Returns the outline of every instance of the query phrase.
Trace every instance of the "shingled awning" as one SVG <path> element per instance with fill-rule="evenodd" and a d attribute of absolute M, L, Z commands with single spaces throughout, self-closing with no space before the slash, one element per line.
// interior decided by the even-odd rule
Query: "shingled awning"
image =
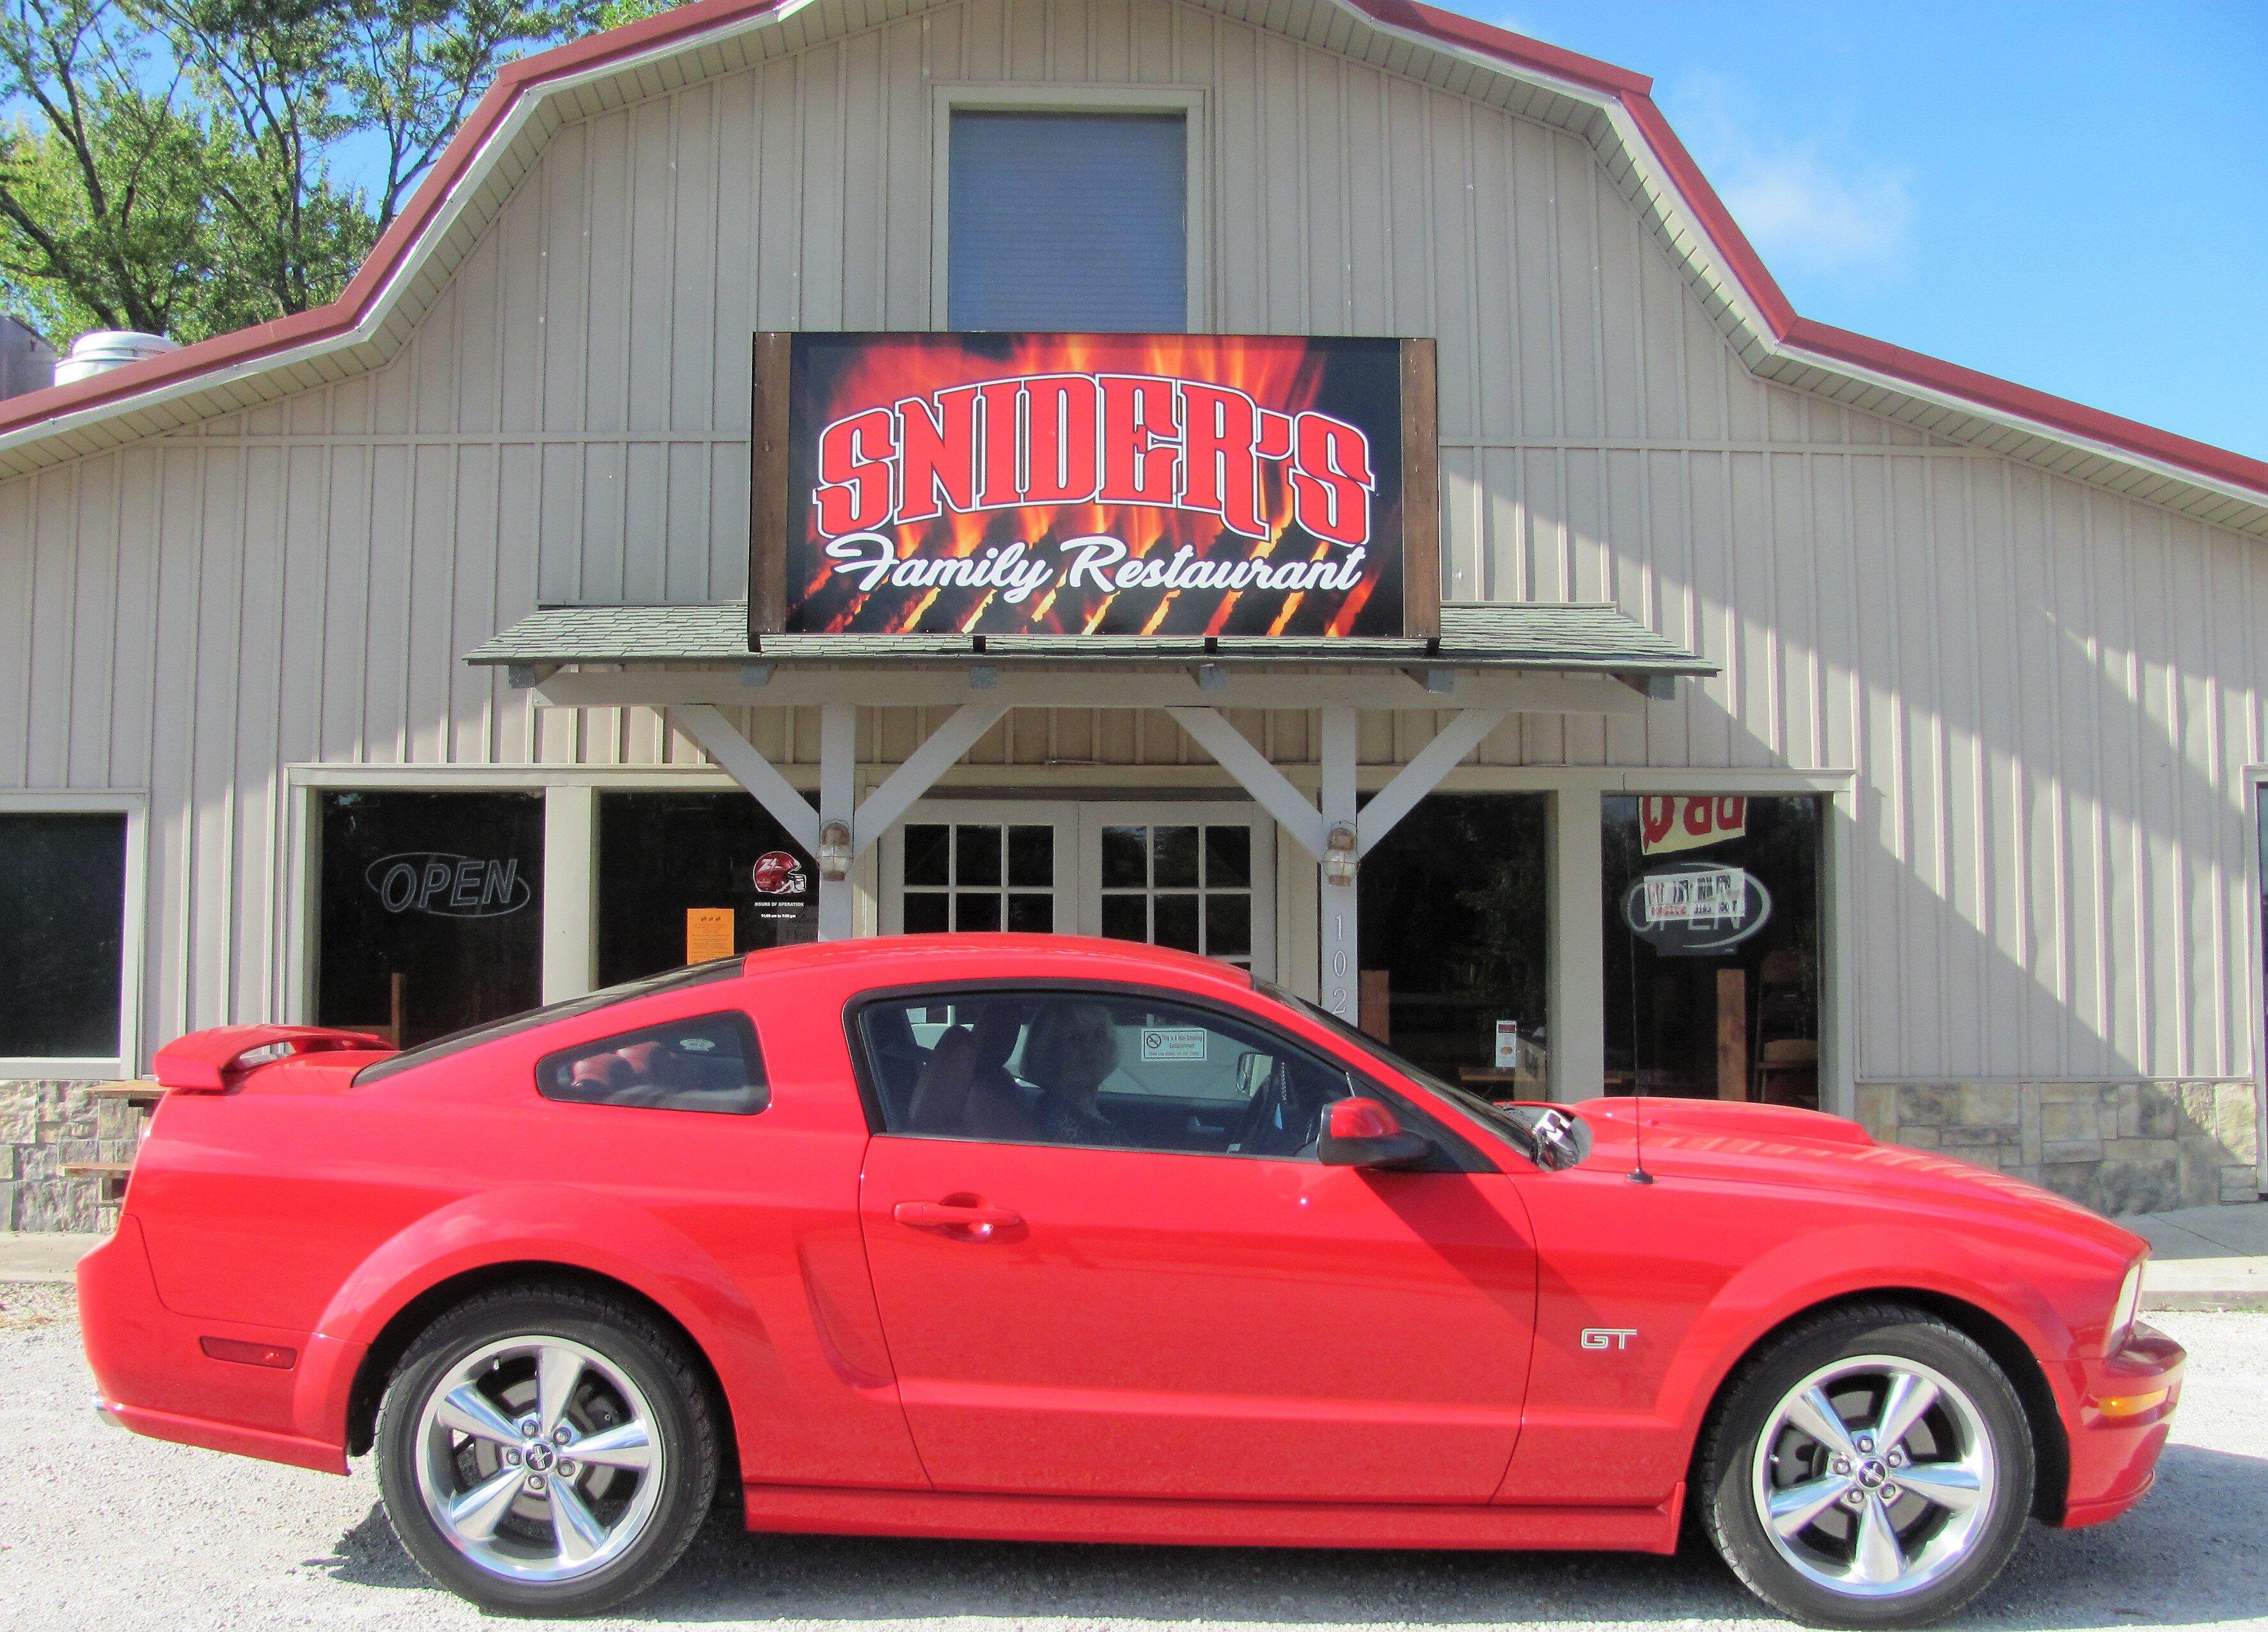
<path fill-rule="evenodd" d="M 1433 664 L 1450 668 L 1609 674 L 1643 680 L 1714 674 L 1719 668 L 1608 604 L 1533 602 L 1444 604 L 1439 639 L 1387 638 L 1303 639 L 1042 635 L 1026 636 L 794 634 L 765 636 L 759 654 L 749 648 L 746 604 L 739 601 L 704 605 L 545 607 L 495 636 L 466 656 L 470 664 L 556 667 L 575 664 L 674 667 L 752 662 L 867 667 L 913 662 L 1067 666 L 1206 661 L 1287 667 Z"/>

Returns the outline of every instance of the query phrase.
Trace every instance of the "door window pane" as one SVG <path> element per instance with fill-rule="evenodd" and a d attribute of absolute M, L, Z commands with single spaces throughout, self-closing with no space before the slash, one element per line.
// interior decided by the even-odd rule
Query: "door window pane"
<path fill-rule="evenodd" d="M 903 880 L 907 886 L 945 886 L 950 883 L 950 828 L 943 823 L 909 824 L 904 832 Z"/>
<path fill-rule="evenodd" d="M 1106 896 L 1101 904 L 1101 928 L 1104 937 L 1145 942 L 1149 940 L 1146 896 L 1138 895 Z"/>
<path fill-rule="evenodd" d="M 1198 829 L 1193 825 L 1161 825 L 1152 830 L 1153 851 L 1153 883 L 1160 888 L 1194 887 L 1199 883 L 1199 854 Z"/>
<path fill-rule="evenodd" d="M 318 1023 L 378 1032 L 402 1047 L 532 1008 L 541 999 L 543 799 L 539 793 L 347 792 L 323 794 L 320 802 L 320 897 L 316 942 Z"/>
<path fill-rule="evenodd" d="M 1606 1084 L 1608 1091 L 1761 1101 L 1815 1108 L 1818 1101 L 1821 802 L 1813 797 L 1616 796 L 1604 801 Z"/>
<path fill-rule="evenodd" d="M 1544 794 L 1435 794 L 1422 801 L 1364 858 L 1359 876 L 1361 1028 L 1398 1053 L 1444 1079 L 1494 1100 L 1546 1097 L 1545 1011 L 1550 936 L 1547 901 L 1547 807 Z"/>
<path fill-rule="evenodd" d="M 1204 943 L 1215 956 L 1232 958 L 1248 956 L 1251 948 L 1251 902 L 1248 895 L 1216 893 L 1205 897 Z"/>
<path fill-rule="evenodd" d="M 1051 887 L 1054 882 L 1054 828 L 1042 825 L 1018 825 L 1008 829 L 1008 874 L 1011 885 Z"/>
<path fill-rule="evenodd" d="M 1182 115 L 959 111 L 951 115 L 948 264 L 949 327 L 957 330 L 1181 332 L 1187 323 L 1186 122 Z"/>
<path fill-rule="evenodd" d="M 1195 953 L 1202 949 L 1198 897 L 1193 893 L 1160 893 L 1153 900 L 1153 944 Z"/>
<path fill-rule="evenodd" d="M 121 1049 L 122 960 L 125 887 L 126 816 L 120 813 L 11 813 L 0 814 L 0 1057 L 18 1059 L 116 1058 Z"/>
<path fill-rule="evenodd" d="M 598 971 L 601 985 L 613 985 L 711 957 L 808 942 L 816 939 L 816 873 L 811 860 L 755 799 L 742 792 L 602 792 L 598 797 Z"/>
<path fill-rule="evenodd" d="M 1146 829 L 1122 825 L 1105 828 L 1101 834 L 1101 883 L 1104 889 L 1129 888 L 1140 889 L 1149 882 L 1145 849 Z"/>
<path fill-rule="evenodd" d="M 1350 1092 L 1345 1072 L 1263 1028 L 1167 1001 L 1092 991 L 955 994 L 948 1001 L 879 1001 L 858 1011 L 871 1067 L 888 1132 L 952 1138 L 1311 1160 L 1324 1107 Z"/>
<path fill-rule="evenodd" d="M 1213 889 L 1248 887 L 1251 882 L 1251 835 L 1249 828 L 1242 825 L 1209 825 L 1204 828 L 1204 883 Z"/>
<path fill-rule="evenodd" d="M 1141 941 L 1249 965 L 1252 935 L 1251 834 L 1248 822 L 1121 824 L 1105 827 L 1101 833 L 1101 928 L 1106 937 Z"/>

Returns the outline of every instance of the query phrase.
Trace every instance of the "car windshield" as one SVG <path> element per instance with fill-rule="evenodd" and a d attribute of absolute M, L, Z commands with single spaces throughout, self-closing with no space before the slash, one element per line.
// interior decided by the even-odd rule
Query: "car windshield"
<path fill-rule="evenodd" d="M 1440 1096 L 1506 1139 L 1530 1160 L 1538 1160 L 1539 1144 L 1532 1113 L 1523 1108 L 1499 1106 L 1442 1079 L 1403 1058 L 1328 1010 L 1272 983 L 1255 979 L 1256 991 L 1311 1018 L 1391 1070 Z"/>
<path fill-rule="evenodd" d="M 745 967 L 746 955 L 735 956 L 671 970 L 453 1032 L 366 1066 L 352 1080 L 359 1087 L 487 1043 L 526 1032 L 552 1022 L 581 1015 L 630 1000 L 734 977 Z"/>

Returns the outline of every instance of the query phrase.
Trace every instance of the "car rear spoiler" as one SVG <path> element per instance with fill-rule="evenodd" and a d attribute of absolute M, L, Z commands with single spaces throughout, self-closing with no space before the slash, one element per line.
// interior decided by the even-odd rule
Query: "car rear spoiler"
<path fill-rule="evenodd" d="M 215 1028 L 188 1034 L 158 1051 L 153 1060 L 153 1074 L 161 1086 L 173 1092 L 225 1092 L 232 1084 L 231 1078 L 284 1054 L 296 1055 L 347 1050 L 393 1052 L 390 1044 L 374 1035 L 331 1028 L 270 1024 Z M 243 1066 L 248 1055 L 282 1052 Z"/>

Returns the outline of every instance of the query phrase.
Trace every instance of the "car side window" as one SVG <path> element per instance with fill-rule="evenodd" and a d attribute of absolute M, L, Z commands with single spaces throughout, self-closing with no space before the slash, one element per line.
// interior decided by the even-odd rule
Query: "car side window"
<path fill-rule="evenodd" d="M 563 1049 L 543 1057 L 535 1069 L 538 1090 L 544 1097 L 563 1102 L 747 1115 L 763 1111 L 770 1098 L 759 1040 L 747 1015 L 726 1011 L 657 1025 Z"/>
<path fill-rule="evenodd" d="M 1326 1105 L 1351 1092 L 1344 1072 L 1263 1027 L 1168 1000 L 1100 987 L 1066 990 L 974 992 L 870 1001 L 858 1011 L 865 1056 L 888 1133 L 923 1136 L 1219 1155 L 1311 1157 Z"/>

